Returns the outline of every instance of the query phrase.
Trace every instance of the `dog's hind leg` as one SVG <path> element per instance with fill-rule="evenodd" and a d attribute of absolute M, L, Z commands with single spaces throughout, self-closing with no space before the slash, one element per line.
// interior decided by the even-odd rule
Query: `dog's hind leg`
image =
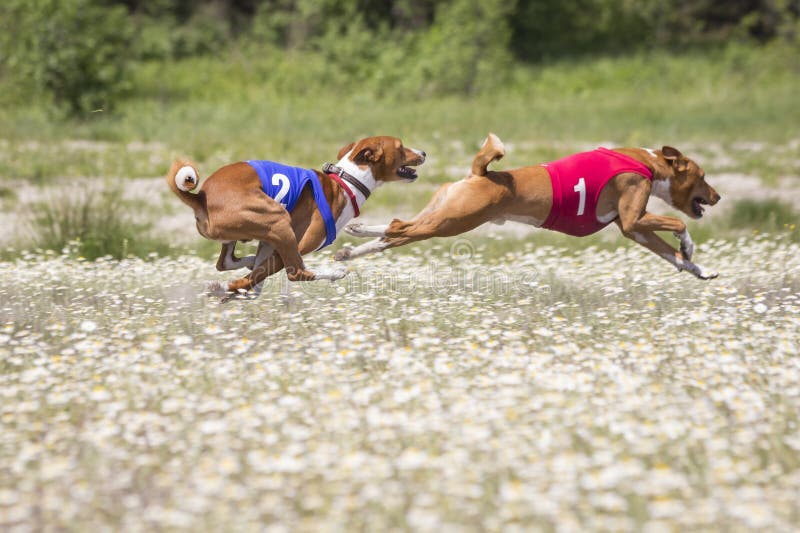
<path fill-rule="evenodd" d="M 366 226 L 361 223 L 352 223 L 344 228 L 347 233 L 357 237 L 379 237 L 379 238 L 355 247 L 346 246 L 339 249 L 334 255 L 334 260 L 339 261 L 344 261 L 382 251 L 391 245 L 382 237 L 386 237 L 386 233 L 390 226 L 403 222 L 396 218 L 391 224 L 379 226 Z M 434 213 L 441 205 L 447 196 L 447 191 L 456 184 L 452 183 L 448 183 L 443 185 L 436 191 L 426 207 L 410 222 L 405 224 L 410 224 Z"/>
<path fill-rule="evenodd" d="M 222 296 L 228 294 L 221 300 L 224 302 L 229 300 L 233 296 L 228 292 L 240 289 L 245 290 L 252 290 L 254 297 L 258 297 L 261 292 L 263 282 L 267 275 L 265 275 L 254 282 L 251 289 L 245 289 L 244 287 L 232 288 L 233 283 L 212 282 L 208 286 L 208 290 L 211 295 Z M 274 254 L 274 247 L 265 241 L 260 241 L 256 255 L 245 258 L 254 265 L 248 267 L 251 271 L 255 269 L 255 264 L 260 265 Z M 253 276 L 252 272 L 248 276 L 242 279 L 247 279 Z M 282 269 L 282 262 L 280 267 L 274 271 Z M 278 259 L 280 258 L 275 254 Z"/>
<path fill-rule="evenodd" d="M 385 237 L 390 225 L 374 225 L 368 226 L 359 222 L 353 222 L 344 227 L 344 231 L 350 235 L 361 238 L 376 237 Z M 444 198 L 446 198 L 448 189 L 457 184 L 453 183 L 448 183 L 441 186 L 435 193 L 427 205 L 413 220 L 417 220 L 437 210 L 440 206 Z M 393 223 L 397 221 L 396 218 Z"/>
<path fill-rule="evenodd" d="M 357 258 L 366 255 L 382 251 L 390 246 L 383 238 L 378 238 L 355 247 L 346 246 L 339 249 L 334 255 L 334 260 L 339 261 L 345 261 Z"/>
<path fill-rule="evenodd" d="M 319 269 L 314 272 L 307 270 L 300 255 L 313 251 L 316 247 L 312 240 L 303 239 L 303 248 L 299 249 L 297 237 L 291 226 L 288 214 L 282 218 L 278 222 L 272 221 L 269 225 L 265 224 L 261 227 L 269 227 L 269 236 L 261 241 L 255 262 L 256 266 L 248 276 L 228 283 L 225 288 L 227 292 L 250 291 L 269 276 L 285 268 L 287 273 L 287 278 L 292 281 L 332 280 L 341 279 L 347 274 L 347 270 L 343 268 L 329 269 Z"/>
<path fill-rule="evenodd" d="M 235 251 L 236 241 L 229 241 L 222 244 L 221 252 L 216 264 L 217 271 L 226 271 L 244 268 L 253 269 L 256 263 L 256 256 L 253 255 L 240 258 L 235 257 Z"/>
<path fill-rule="evenodd" d="M 286 266 L 287 277 L 292 281 L 314 280 L 314 274 L 306 269 L 298 248 L 298 242 L 291 225 L 291 219 L 284 209 L 280 214 L 274 211 L 271 205 L 260 213 L 251 215 L 247 232 L 247 238 L 260 240 L 259 252 L 254 260 L 255 265 L 252 272 L 247 276 L 228 283 L 213 283 L 208 287 L 212 293 L 225 292 L 250 291 L 268 275 Z M 280 259 L 280 265 L 272 266 L 269 262 Z"/>
<path fill-rule="evenodd" d="M 354 248 L 344 247 L 334 255 L 334 260 L 347 260 L 417 241 L 425 240 L 434 237 L 445 237 L 457 235 L 473 229 L 498 217 L 509 195 L 505 187 L 485 178 L 471 177 L 455 183 L 445 184 L 436 193 L 426 208 L 410 221 L 394 219 L 385 230 L 382 237 Z"/>
<path fill-rule="evenodd" d="M 362 223 L 352 223 L 344 228 L 345 232 L 356 237 L 379 237 L 379 238 L 355 247 L 346 246 L 339 249 L 334 255 L 334 261 L 345 261 L 378 252 L 379 252 L 391 246 L 383 237 L 386 237 L 386 231 L 394 224 L 403 222 L 398 219 L 394 219 L 391 225 L 367 226 Z M 450 183 L 445 184 L 436 191 L 428 204 L 414 219 L 416 221 L 434 212 L 438 209 L 446 195 L 449 188 L 456 184 Z"/>
<path fill-rule="evenodd" d="M 376 237 L 380 237 L 384 236 L 388 225 L 375 225 L 369 226 L 359 222 L 353 222 L 344 227 L 344 231 L 350 235 L 360 238 Z"/>

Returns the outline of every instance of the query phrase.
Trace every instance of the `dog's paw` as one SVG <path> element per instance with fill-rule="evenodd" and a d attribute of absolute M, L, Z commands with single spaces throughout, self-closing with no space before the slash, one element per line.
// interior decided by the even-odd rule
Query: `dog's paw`
<path fill-rule="evenodd" d="M 716 272 L 712 272 L 710 273 L 702 273 L 696 277 L 700 278 L 698 279 L 707 280 L 711 280 L 717 278 L 720 274 Z"/>
<path fill-rule="evenodd" d="M 694 275 L 698 278 L 704 280 L 708 280 L 716 278 L 719 274 L 715 272 L 709 272 L 703 269 L 701 266 L 687 261 L 684 265 L 682 269 L 687 271 Z"/>
<path fill-rule="evenodd" d="M 219 303 L 224 304 L 234 300 L 243 300 L 248 301 L 257 299 L 261 295 L 262 289 L 262 284 L 260 283 L 250 290 L 240 289 L 236 291 L 229 291 L 220 296 Z"/>
<path fill-rule="evenodd" d="M 354 222 L 345 226 L 344 231 L 349 234 L 353 236 L 360 237 L 364 237 L 366 230 L 366 224 L 359 222 Z"/>
<path fill-rule="evenodd" d="M 206 292 L 208 296 L 215 297 L 223 296 L 229 294 L 228 286 L 228 282 L 221 282 L 215 281 L 213 282 L 209 282 L 206 287 Z"/>
<path fill-rule="evenodd" d="M 346 261 L 351 259 L 352 252 L 353 248 L 349 246 L 345 246 L 336 251 L 333 257 L 335 261 Z"/>
<path fill-rule="evenodd" d="M 314 280 L 329 280 L 333 281 L 344 278 L 349 272 L 348 268 L 342 267 L 335 267 L 331 268 L 325 268 L 314 271 Z"/>

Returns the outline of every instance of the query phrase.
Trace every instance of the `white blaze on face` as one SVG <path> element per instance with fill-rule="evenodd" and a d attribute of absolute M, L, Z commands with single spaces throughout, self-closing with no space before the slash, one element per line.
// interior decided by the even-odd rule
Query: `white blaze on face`
<path fill-rule="evenodd" d="M 416 149 L 410 148 L 408 149 L 410 150 L 422 159 L 419 164 L 420 164 L 424 163 L 426 159 L 426 154 L 422 151 Z"/>

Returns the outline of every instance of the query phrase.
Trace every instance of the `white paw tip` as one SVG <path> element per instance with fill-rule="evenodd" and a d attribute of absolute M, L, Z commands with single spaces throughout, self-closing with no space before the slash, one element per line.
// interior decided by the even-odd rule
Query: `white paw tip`
<path fill-rule="evenodd" d="M 328 279 L 332 281 L 336 280 L 341 279 L 348 275 L 350 271 L 346 268 L 339 268 L 335 269 L 332 269 L 320 271 L 315 276 L 321 279 Z"/>
<path fill-rule="evenodd" d="M 347 225 L 344 229 L 346 233 L 353 235 L 358 235 L 362 233 L 364 228 L 364 223 L 353 223 Z"/>
<path fill-rule="evenodd" d="M 228 292 L 228 284 L 216 281 L 215 282 L 211 282 L 207 284 L 207 291 L 212 294 L 222 294 Z"/>

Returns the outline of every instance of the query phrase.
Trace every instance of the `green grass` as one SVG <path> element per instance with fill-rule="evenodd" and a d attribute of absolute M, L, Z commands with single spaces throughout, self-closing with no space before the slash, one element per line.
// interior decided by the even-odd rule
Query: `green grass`
<path fill-rule="evenodd" d="M 756 227 L 767 232 L 783 231 L 787 229 L 794 230 L 800 219 L 800 215 L 787 203 L 777 199 L 757 200 L 747 199 L 736 203 L 729 216 L 729 225 L 734 228 L 751 228 Z"/>
<path fill-rule="evenodd" d="M 347 80 L 324 84 L 326 65 L 299 53 L 288 57 L 267 54 L 258 58 L 235 50 L 215 58 L 203 57 L 169 63 L 140 64 L 131 81 L 135 91 L 112 112 L 91 113 L 81 120 L 57 120 L 40 101 L 20 102 L 20 93 L 5 93 L 0 113 L 0 200 L 7 209 L 27 210 L 15 197 L 18 183 L 80 187 L 85 178 L 114 181 L 163 175 L 173 157 L 184 154 L 198 161 L 202 178 L 226 162 L 256 157 L 276 159 L 286 163 L 318 168 L 348 142 L 372 134 L 391 134 L 403 138 L 407 145 L 427 150 L 429 157 L 415 185 L 390 185 L 375 193 L 366 212 L 406 217 L 422 209 L 439 183 L 463 177 L 486 132 L 495 131 L 507 144 L 507 156 L 497 167 L 512 168 L 549 160 L 596 145 L 678 146 L 705 167 L 710 176 L 722 172 L 754 175 L 772 188 L 798 173 L 796 124 L 800 123 L 800 107 L 796 103 L 800 64 L 792 50 L 782 46 L 729 48 L 671 55 L 664 52 L 562 61 L 536 67 L 519 65 L 511 82 L 493 91 L 469 97 L 417 98 L 415 94 L 377 94 L 372 87 L 347 86 Z M 736 216 L 689 225 L 699 240 L 743 231 L 740 220 L 747 220 L 764 231 L 783 232 L 785 222 Z M 594 238 L 581 241 L 542 231 L 531 233 L 530 241 L 571 248 L 617 245 L 625 240 Z M 147 213 L 166 212 L 173 198 L 153 182 L 167 203 L 151 202 Z M 199 239 L 188 248 L 204 255 L 216 253 L 216 245 Z M 55 250 L 74 235 L 46 245 Z M 152 240 L 145 242 L 162 252 L 168 249 Z M 528 235 L 506 239 L 528 242 Z M 123 252 L 116 244 L 112 256 Z M 136 255 L 148 254 L 142 246 Z"/>
<path fill-rule="evenodd" d="M 797 365 L 798 213 L 782 201 L 734 201 L 726 214 L 689 223 L 699 262 L 722 276 L 702 283 L 612 231 L 581 240 L 534 228 L 503 234 L 490 228 L 449 239 L 434 239 L 354 262 L 352 274 L 336 283 L 292 284 L 292 296 L 283 292 L 284 274 L 271 277 L 260 300 L 220 306 L 200 295 L 210 276 L 228 280 L 244 272 L 217 274 L 212 267 L 219 246 L 196 235 L 189 212 L 158 181 L 147 205 L 116 195 L 127 178 L 163 175 L 173 155 L 186 154 L 198 160 L 203 177 L 227 161 L 259 156 L 317 168 L 347 142 L 369 134 L 393 134 L 431 154 L 418 183 L 379 189 L 366 208 L 370 216 L 414 213 L 426 203 L 437 183 L 457 177 L 489 130 L 507 141 L 506 168 L 544 161 L 593 144 L 684 146 L 708 171 L 754 174 L 770 185 L 796 173 L 798 58 L 781 48 L 733 48 L 673 56 L 658 53 L 520 67 L 511 84 L 471 98 L 418 99 L 415 94 L 385 95 L 331 82 L 324 63 L 305 57 L 251 59 L 243 55 L 144 65 L 134 75 L 135 92 L 112 113 L 95 113 L 77 121 L 56 120 L 36 102 L 13 100 L 0 88 L 0 203 L 4 211 L 31 218 L 35 239 L 15 248 L 47 247 L 52 253 L 5 252 L 1 284 L 0 365 L 6 424 L 0 455 L 10 474 L 0 484 L 8 515 L 58 530 L 101 524 L 136 529 L 253 529 L 279 519 L 290 529 L 378 529 L 435 527 L 553 529 L 563 522 L 577 529 L 790 529 L 798 515 Z M 185 215 L 193 254 L 181 257 L 151 225 L 151 219 L 174 210 Z M 355 240 L 345 236 L 329 250 L 307 257 L 311 269 L 329 265 L 331 250 Z M 152 251 L 168 257 L 87 262 L 83 258 L 149 256 Z M 30 188 L 62 187 L 44 194 L 44 201 L 30 203 Z M 105 185 L 84 190 L 89 177 Z"/>
<path fill-rule="evenodd" d="M 114 189 L 107 186 L 103 188 L 77 190 L 70 193 L 50 197 L 33 205 L 32 228 L 34 247 L 86 258 L 91 260 L 107 256 L 119 259 L 131 256 L 144 257 L 162 255 L 177 251 L 170 248 L 168 244 L 152 235 L 148 223 L 136 217 L 146 207 L 124 201 Z"/>
<path fill-rule="evenodd" d="M 0 484 L 8 517 L 46 529 L 83 529 L 248 530 L 279 522 L 289 530 L 433 529 L 430 524 L 447 524 L 447 530 L 554 530 L 566 522 L 581 530 L 792 530 L 798 516 L 800 442 L 797 438 L 799 368 L 797 360 L 800 246 L 780 237 L 760 236 L 748 240 L 745 261 L 740 240 L 718 240 L 697 248 L 697 260 L 721 274 L 707 283 L 679 272 L 640 247 L 620 251 L 543 249 L 520 250 L 512 261 L 498 261 L 496 255 L 457 260 L 444 249 L 374 257 L 337 282 L 288 283 L 284 275 L 272 276 L 259 300 L 219 304 L 201 294 L 210 276 L 230 280 L 236 273 L 217 274 L 207 261 L 194 257 L 89 262 L 53 255 L 26 254 L 7 265 L 0 280 L 0 375 L 5 413 L 0 463 L 9 466 Z M 311 269 L 325 266 L 330 259 L 316 254 L 308 259 Z"/>
<path fill-rule="evenodd" d="M 145 64 L 135 72 L 133 83 L 137 90 L 113 112 L 93 113 L 81 121 L 52 121 L 46 112 L 21 106 L 6 106 L 0 113 L 0 126 L 11 146 L 0 154 L 0 177 L 41 180 L 75 174 L 91 176 L 161 174 L 173 154 L 188 154 L 209 168 L 231 159 L 270 157 L 298 165 L 319 166 L 347 142 L 370 134 L 390 134 L 402 137 L 409 145 L 425 147 L 436 162 L 425 170 L 426 180 L 441 181 L 447 165 L 465 165 L 488 130 L 518 145 L 508 155 L 508 165 L 522 165 L 567 153 L 576 142 L 659 146 L 663 144 L 752 141 L 786 144 L 800 119 L 800 106 L 796 105 L 798 61 L 787 48 L 732 48 L 676 56 L 660 52 L 623 57 L 563 61 L 539 67 L 519 66 L 511 84 L 474 97 L 417 98 L 415 94 L 375 94 L 370 90 L 325 83 L 303 77 L 302 68 L 324 69 L 303 57 L 257 59 L 232 51 L 228 57 L 193 59 L 171 64 Z M 50 155 L 46 146 L 61 139 L 81 139 L 111 142 L 108 157 L 57 149 Z M 127 154 L 124 145 L 131 141 L 160 143 L 152 158 L 140 153 Z M 19 154 L 18 144 L 38 140 L 44 146 L 33 155 Z M 297 85 L 310 87 L 305 91 L 292 91 Z M 281 76 L 294 80 L 282 85 Z"/>

